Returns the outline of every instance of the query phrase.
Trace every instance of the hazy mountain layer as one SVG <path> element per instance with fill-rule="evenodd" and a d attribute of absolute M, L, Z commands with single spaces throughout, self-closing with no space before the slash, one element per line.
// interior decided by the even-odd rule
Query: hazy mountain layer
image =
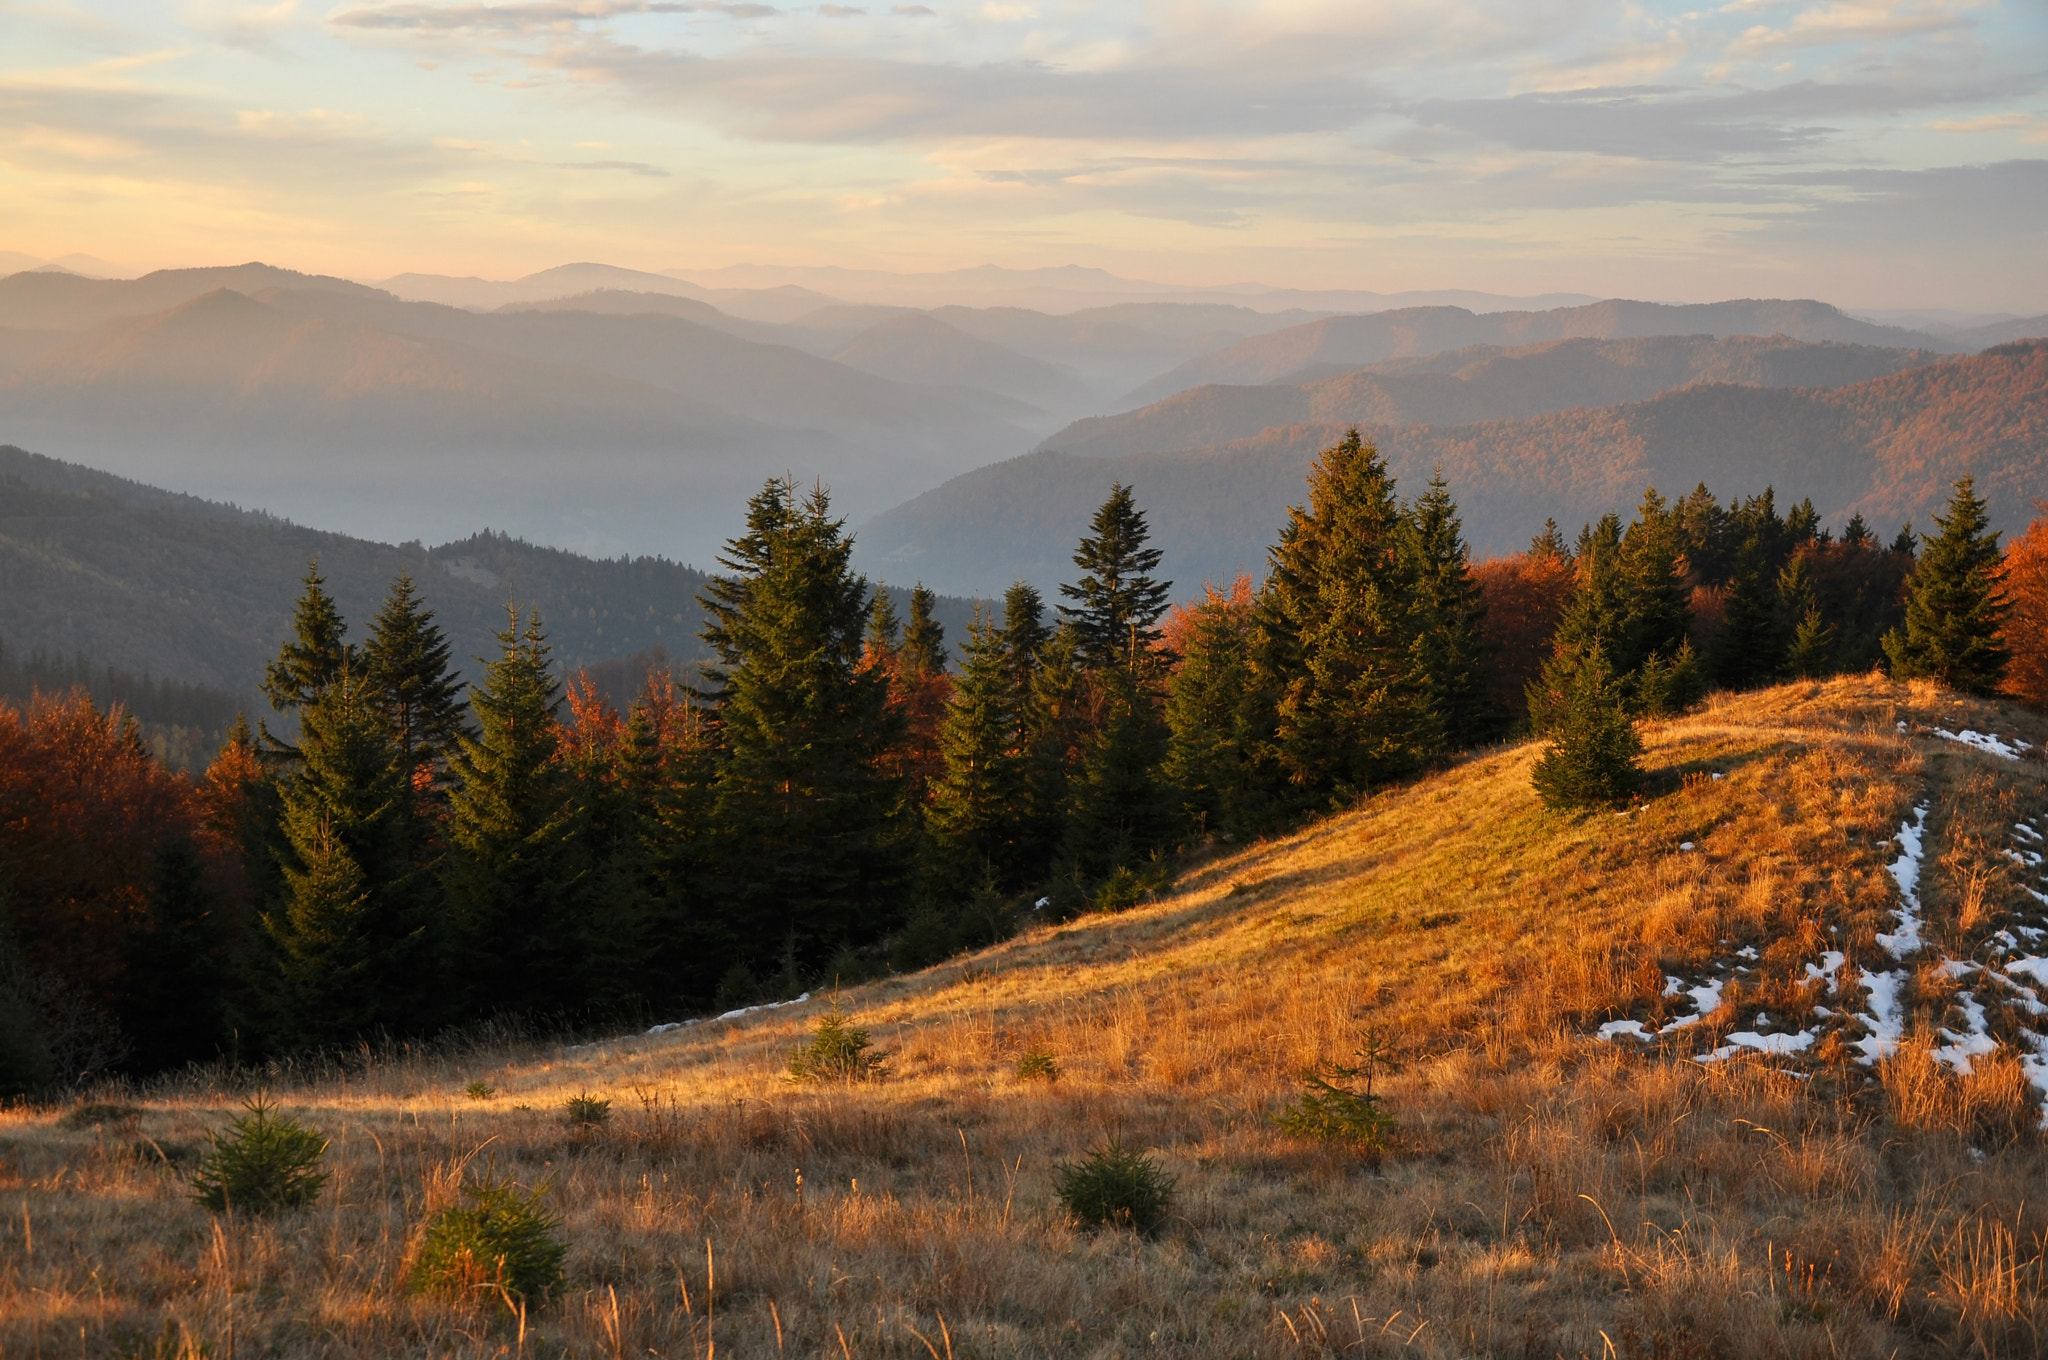
<path fill-rule="evenodd" d="M 1427 357 L 1398 359 L 1296 385 L 1199 386 L 1134 412 L 1081 420 L 1045 440 L 1040 448 L 1098 457 L 1207 447 L 1249 438 L 1275 425 L 1348 423 L 1454 425 L 1647 399 L 1697 382 L 1769 387 L 1832 387 L 1875 378 L 1934 360 L 1931 351 L 1744 337 L 1675 336 L 1616 341 L 1576 339 L 1512 348 L 1485 345 Z"/>
<path fill-rule="evenodd" d="M 2000 526 L 2023 526 L 2048 484 L 2048 341 L 2010 345 L 1830 390 L 1703 385 L 1669 393 L 1650 401 L 1459 426 L 1367 425 L 1409 496 L 1441 466 L 1462 509 L 1467 535 L 1480 554 L 1518 549 L 1552 515 L 1570 528 L 1607 510 L 1630 507 L 1650 484 L 1676 494 L 1704 481 L 1722 497 L 1775 485 L 1782 504 L 1809 495 L 1830 524 L 1861 510 L 1889 536 L 1908 517 L 1925 528 L 1955 477 L 1973 470 Z M 1181 593 L 1244 570 L 1257 574 L 1316 453 L 1343 436 L 1342 423 L 1304 423 L 1268 428 L 1255 437 L 1204 449 L 1107 457 L 1041 452 L 967 474 L 882 515 L 860 530 L 860 553 L 871 571 L 912 572 L 954 591 L 992 591 L 1020 576 L 1045 586 L 1070 574 L 1071 544 L 1115 479 L 1134 485 Z"/>
<path fill-rule="evenodd" d="M 1043 413 L 997 394 L 906 387 L 786 346 L 761 344 L 673 316 L 535 312 L 486 316 L 374 293 L 266 289 L 260 301 L 223 289 L 151 316 L 108 323 L 17 366 L 0 381 L 0 436 L 149 479 L 388 539 L 455 537 L 487 522 L 536 539 L 606 553 L 651 549 L 703 561 L 737 527 L 744 498 L 772 474 L 824 479 L 850 514 L 870 514 L 906 493 L 1026 447 L 1046 428 Z"/>
<path fill-rule="evenodd" d="M 1681 306 L 1610 299 L 1586 306 L 1480 315 L 1457 307 L 1416 307 L 1361 316 L 1332 317 L 1258 337 L 1190 361 L 1134 390 L 1124 404 L 1137 407 L 1205 383 L 1256 384 L 1297 381 L 1329 372 L 1330 364 L 1355 369 L 1396 357 L 1434 354 L 1479 345 L 1519 346 L 1554 339 L 1583 338 L 1612 339 L 1696 334 L 1769 336 L 1954 352 L 1963 346 L 1921 333 L 1857 320 L 1828 305 L 1814 301 L 1748 300 Z"/>
<path fill-rule="evenodd" d="M 707 578 L 697 569 L 659 558 L 596 560 L 486 532 L 433 548 L 390 545 L 302 527 L 269 516 L 160 489 L 0 445 L 0 640 L 16 657 L 39 651 L 252 694 L 285 632 L 308 560 L 316 557 L 357 639 L 398 572 L 410 571 L 453 642 L 457 662 L 472 679 L 478 672 L 471 658 L 494 653 L 508 601 L 540 609 L 559 664 L 568 669 L 661 648 L 682 659 L 700 655 L 698 594 Z M 971 604 L 942 598 L 939 614 L 953 640 L 964 639 Z"/>

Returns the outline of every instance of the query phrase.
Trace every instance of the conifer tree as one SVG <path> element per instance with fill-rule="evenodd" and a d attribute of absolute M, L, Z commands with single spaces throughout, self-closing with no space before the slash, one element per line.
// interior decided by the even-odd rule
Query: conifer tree
<path fill-rule="evenodd" d="M 1552 729 L 1552 744 L 1535 766 L 1532 782 L 1546 805 L 1556 809 L 1595 807 L 1625 801 L 1641 784 L 1639 760 L 1643 747 L 1604 652 L 1596 646 L 1578 655 L 1576 666 L 1566 688 L 1563 710 Z"/>
<path fill-rule="evenodd" d="M 541 1012 L 574 1007 L 584 996 L 577 916 L 588 866 L 582 835 L 583 814 L 573 773 L 561 759 L 560 687 L 550 668 L 548 646 L 537 611 L 522 628 L 516 608 L 510 608 L 498 656 L 486 663 L 481 681 L 469 689 L 469 705 L 478 730 L 458 737 L 452 768 L 444 884 L 448 903 L 451 970 L 472 1015 L 498 1010 Z"/>
<path fill-rule="evenodd" d="M 724 745 L 713 814 L 724 842 L 723 870 L 736 921 L 767 952 L 790 940 L 801 964 L 817 967 L 840 945 L 871 941 L 896 923 L 912 831 L 902 779 L 887 772 L 885 758 L 904 738 L 902 718 L 888 703 L 888 676 L 862 664 L 862 632 L 869 615 L 868 585 L 849 565 L 852 546 L 821 487 L 800 500 L 794 482 L 772 480 L 749 504 L 746 533 L 730 541 L 720 561 L 727 569 L 700 599 L 708 615 L 703 635 L 718 660 L 708 671 Z"/>
<path fill-rule="evenodd" d="M 1783 630 L 1780 605 L 1764 533 L 1752 530 L 1740 549 L 1728 584 L 1722 624 L 1710 651 L 1712 679 L 1721 687 L 1740 690 L 1769 682 L 1782 672 L 1788 639 Z"/>
<path fill-rule="evenodd" d="M 1164 770 L 1171 738 L 1154 696 L 1144 687 L 1143 678 L 1117 666 L 1092 673 L 1107 711 L 1087 741 L 1071 789 L 1072 804 L 1064 853 L 1082 872 L 1096 877 L 1120 867 L 1134 867 L 1173 842 L 1180 827 L 1178 800 Z"/>
<path fill-rule="evenodd" d="M 1684 571 L 1685 536 L 1678 516 L 1669 509 L 1654 487 L 1647 489 L 1634 520 L 1623 536 L 1619 566 L 1626 597 L 1624 633 L 1609 644 L 1609 659 L 1618 675 L 1629 678 L 1653 660 L 1670 664 L 1687 642 L 1691 623 L 1690 586 Z"/>
<path fill-rule="evenodd" d="M 1155 625 L 1166 610 L 1171 584 L 1152 578 L 1163 554 L 1145 546 L 1150 534 L 1144 514 L 1136 508 L 1132 489 L 1118 481 L 1094 517 L 1072 560 L 1083 573 L 1077 583 L 1060 585 L 1061 595 L 1077 602 L 1074 607 L 1060 606 L 1060 615 L 1074 626 L 1081 665 L 1092 671 L 1118 665 L 1135 674 L 1151 664 L 1151 646 L 1160 638 Z"/>
<path fill-rule="evenodd" d="M 920 680 L 946 670 L 944 629 L 934 616 L 936 596 L 919 582 L 911 593 L 909 619 L 904 629 L 900 654 L 900 665 L 906 679 Z"/>
<path fill-rule="evenodd" d="M 1415 559 L 1403 549 L 1403 520 L 1383 458 L 1354 431 L 1321 455 L 1310 471 L 1308 506 L 1292 508 L 1279 543 L 1271 550 L 1268 586 L 1260 600 L 1258 663 L 1279 691 L 1277 737 L 1281 763 L 1307 805 L 1350 797 L 1375 783 L 1407 773 L 1443 749 L 1444 731 L 1415 656 Z"/>
<path fill-rule="evenodd" d="M 1252 833 L 1278 820 L 1282 804 L 1273 748 L 1277 696 L 1253 663 L 1254 602 L 1248 578 L 1241 577 L 1229 596 L 1210 588 L 1181 631 L 1181 659 L 1169 685 L 1164 711 L 1171 739 L 1164 777 L 1180 792 L 1189 822 L 1200 828 L 1229 835 Z"/>
<path fill-rule="evenodd" d="M 1811 552 L 1796 552 L 1778 576 L 1779 634 L 1788 639 L 1783 668 L 1788 675 L 1810 679 L 1822 677 L 1833 672 L 1833 651 L 1837 628 L 1825 618 L 1813 576 Z"/>
<path fill-rule="evenodd" d="M 1470 747 L 1492 734 L 1500 724 L 1483 685 L 1485 601 L 1470 571 L 1469 552 L 1455 504 L 1439 469 L 1411 511 L 1407 548 L 1414 559 L 1407 569 L 1414 582 L 1415 661 L 1420 670 L 1425 695 L 1449 744 Z"/>
<path fill-rule="evenodd" d="M 1033 662 L 1020 689 L 1022 762 L 1018 837 L 1020 865 L 1026 870 L 1050 867 L 1064 840 L 1070 807 L 1072 782 L 1081 765 L 1084 744 L 1098 722 L 1096 690 L 1079 664 L 1079 643 L 1073 626 L 1061 621 L 1030 654 Z M 1011 658 L 1013 669 L 1020 661 L 1013 649 Z"/>
<path fill-rule="evenodd" d="M 1021 788 L 1020 699 L 1003 634 L 976 609 L 939 742 L 945 773 L 935 782 L 927 822 L 942 869 L 961 887 L 988 880 L 1010 887 L 1019 880 L 1017 820 Z"/>
<path fill-rule="evenodd" d="M 274 710 L 281 712 L 295 711 L 313 702 L 326 687 L 334 682 L 351 661 L 351 650 L 345 640 L 346 626 L 326 588 L 316 560 L 310 562 L 293 618 L 293 636 L 282 644 L 277 659 L 267 665 L 262 687 Z"/>
<path fill-rule="evenodd" d="M 381 694 L 403 767 L 409 773 L 446 761 L 464 727 L 460 684 L 450 665 L 450 647 L 407 572 L 398 575 L 362 649 L 364 678 Z"/>
<path fill-rule="evenodd" d="M 864 663 L 893 671 L 901 644 L 901 625 L 891 596 L 885 585 L 877 582 L 865 625 L 865 642 Z"/>
<path fill-rule="evenodd" d="M 1926 678 L 1968 693 L 1987 696 L 1997 692 L 2011 656 L 1999 634 L 2010 606 L 2001 587 L 1999 533 L 1990 530 L 1986 502 L 1975 494 L 1973 475 L 1957 480 L 1944 514 L 1934 517 L 1939 534 L 1922 541 L 1902 624 L 1885 637 L 1884 648 L 1897 678 Z"/>
<path fill-rule="evenodd" d="M 131 938 L 121 1024 L 132 1045 L 127 1064 L 135 1071 L 152 1072 L 216 1058 L 231 1046 L 228 1000 L 236 978 L 228 955 L 232 944 L 224 923 L 221 899 L 206 880 L 205 864 L 191 837 L 180 834 L 157 848 L 146 925 Z"/>
<path fill-rule="evenodd" d="M 281 784 L 284 896 L 263 917 L 279 972 L 279 1028 L 304 1044 L 341 1043 L 380 1027 L 404 1031 L 424 1021 L 424 926 L 418 910 L 407 836 L 408 788 L 372 689 L 346 668 L 301 711 L 300 765 Z"/>
<path fill-rule="evenodd" d="M 1004 646 L 1012 676 L 1020 691 L 1027 687 L 1031 673 L 1036 669 L 1039 650 L 1050 640 L 1051 631 L 1044 622 L 1044 605 L 1038 590 L 1021 580 L 1010 586 L 1004 597 L 1000 637 Z"/>
<path fill-rule="evenodd" d="M 1526 693 L 1531 729 L 1539 735 L 1549 731 L 1565 714 L 1570 687 L 1585 657 L 1597 648 L 1605 658 L 1609 650 L 1625 645 L 1629 612 L 1628 588 L 1621 561 L 1623 532 L 1618 516 L 1611 513 L 1582 529 L 1575 552 L 1573 587 L 1553 636 L 1551 657 Z"/>
<path fill-rule="evenodd" d="M 1568 560 L 1571 556 L 1570 546 L 1566 541 L 1554 517 L 1547 519 L 1544 531 L 1533 537 L 1529 551 L 1531 556 Z"/>
<path fill-rule="evenodd" d="M 1859 548 L 1875 545 L 1875 535 L 1859 511 L 1854 514 L 1844 527 L 1840 540 L 1843 546 L 1849 548 Z"/>
<path fill-rule="evenodd" d="M 1890 551 L 1908 558 L 1916 557 L 1919 545 L 1919 540 L 1912 527 L 1911 521 L 1907 521 L 1901 528 L 1889 547 Z"/>

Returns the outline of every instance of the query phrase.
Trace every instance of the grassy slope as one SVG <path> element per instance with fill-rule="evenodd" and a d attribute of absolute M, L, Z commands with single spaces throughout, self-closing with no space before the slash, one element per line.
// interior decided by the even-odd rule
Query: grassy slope
<path fill-rule="evenodd" d="M 1638 1356 L 2031 1354 L 2044 1319 L 2037 1095 L 2008 1051 L 1957 1077 L 1911 1045 L 1875 1079 L 1827 1040 L 1793 1060 L 1685 1061 L 1768 1008 L 1781 1017 L 1840 998 L 1794 984 L 1825 942 L 1873 969 L 1890 963 L 1874 939 L 1892 926 L 1891 836 L 1923 796 L 1931 805 L 1922 889 L 1929 942 L 1959 954 L 2000 925 L 2046 920 L 2004 847 L 2011 822 L 2048 812 L 2040 759 L 2005 761 L 1929 735 L 1933 725 L 2048 738 L 2042 719 L 1861 678 L 1732 698 L 1648 733 L 1659 792 L 1638 814 L 1571 819 L 1543 812 L 1527 787 L 1534 745 L 1491 752 L 1288 838 L 1218 855 L 1188 870 L 1171 899 L 1119 917 L 1085 919 L 841 999 L 890 1057 L 886 1080 L 824 1089 L 785 1082 L 782 1062 L 822 1003 L 574 1051 L 500 1048 L 279 1079 L 282 1098 L 333 1138 L 334 1183 L 315 1210 L 271 1223 L 215 1225 L 160 1166 L 229 1110 L 231 1094 L 199 1079 L 156 1093 L 136 1129 L 65 1130 L 53 1110 L 0 1115 L 0 1198 L 15 1219 L 0 1250 L 0 1354 L 105 1354 L 138 1338 L 294 1356 L 498 1355 L 523 1344 L 504 1316 L 408 1298 L 399 1286 L 414 1225 L 463 1159 L 552 1185 L 571 1243 L 572 1293 L 528 1325 L 533 1354 L 704 1355 L 767 1355 L 904 1356 L 953 1355 L 1604 1355 Z M 1346 1056 L 1366 1026 L 1390 1036 L 1400 1067 L 1383 1083 L 1404 1128 L 1382 1167 L 1280 1138 L 1270 1118 L 1312 1060 Z M 1176 1218 L 1155 1240 L 1074 1230 L 1051 1204 L 1054 1165 L 1113 1135 L 1153 1150 L 1180 1180 Z M 1665 1015 L 1665 976 L 1710 977 L 1720 968 L 1730 1005 L 1659 1052 L 1588 1037 L 1603 1019 Z M 1949 973 L 1928 967 L 1908 990 L 1917 1028 L 1958 1021 Z M 561 1102 L 585 1089 L 615 1100 L 611 1126 L 581 1139 L 563 1128 Z M 1034 1043 L 1059 1056 L 1056 1083 L 1019 1083 L 1012 1065 Z M 487 1103 L 461 1094 L 477 1078 L 498 1088 Z"/>

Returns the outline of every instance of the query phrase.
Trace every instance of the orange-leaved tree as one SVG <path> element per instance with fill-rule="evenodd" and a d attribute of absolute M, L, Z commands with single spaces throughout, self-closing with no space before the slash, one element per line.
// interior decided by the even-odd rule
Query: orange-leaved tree
<path fill-rule="evenodd" d="M 2002 578 L 2010 609 L 2003 624 L 2002 639 L 2011 656 L 2002 687 L 2005 692 L 2032 706 L 2048 710 L 2048 502 L 2036 502 L 2042 511 L 2025 532 L 2009 543 L 2003 559 Z"/>

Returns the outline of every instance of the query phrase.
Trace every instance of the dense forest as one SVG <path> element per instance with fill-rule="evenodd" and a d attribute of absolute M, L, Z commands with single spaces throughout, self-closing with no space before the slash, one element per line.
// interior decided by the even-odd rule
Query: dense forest
<path fill-rule="evenodd" d="M 656 670 L 628 697 L 616 678 L 559 668 L 542 614 L 513 607 L 480 678 L 460 684 L 447 635 L 404 573 L 369 619 L 347 620 L 314 563 L 263 682 L 269 711 L 236 722 L 201 776 L 178 774 L 142 738 L 139 696 L 71 684 L 61 669 L 0 723 L 0 1089 L 17 1092 L 214 1060 L 249 1063 L 517 1016 L 541 1025 L 613 1024 L 742 1005 L 927 963 L 1045 918 L 1120 909 L 1166 888 L 1186 851 L 1285 829 L 1486 744 L 1536 732 L 1565 764 L 1585 734 L 1624 755 L 1636 721 L 1681 712 L 1708 692 L 1873 668 L 2048 704 L 2048 520 L 2003 552 L 1967 477 L 1924 540 L 1906 526 L 1884 539 L 1858 516 L 1831 530 L 1806 501 L 1782 508 L 1769 488 L 1722 503 L 1706 486 L 1565 532 L 1552 521 L 1519 554 L 1475 563 L 1443 477 L 1404 499 L 1379 451 L 1354 432 L 1322 453 L 1270 551 L 1262 583 L 1240 577 L 1177 609 L 1132 487 L 1116 485 L 1086 527 L 1055 601 L 1020 581 L 949 641 L 931 593 L 877 590 L 851 566 L 852 540 L 823 490 L 768 482 L 697 598 L 706 663 Z M 1582 777 L 1557 802 L 1587 801 Z"/>

